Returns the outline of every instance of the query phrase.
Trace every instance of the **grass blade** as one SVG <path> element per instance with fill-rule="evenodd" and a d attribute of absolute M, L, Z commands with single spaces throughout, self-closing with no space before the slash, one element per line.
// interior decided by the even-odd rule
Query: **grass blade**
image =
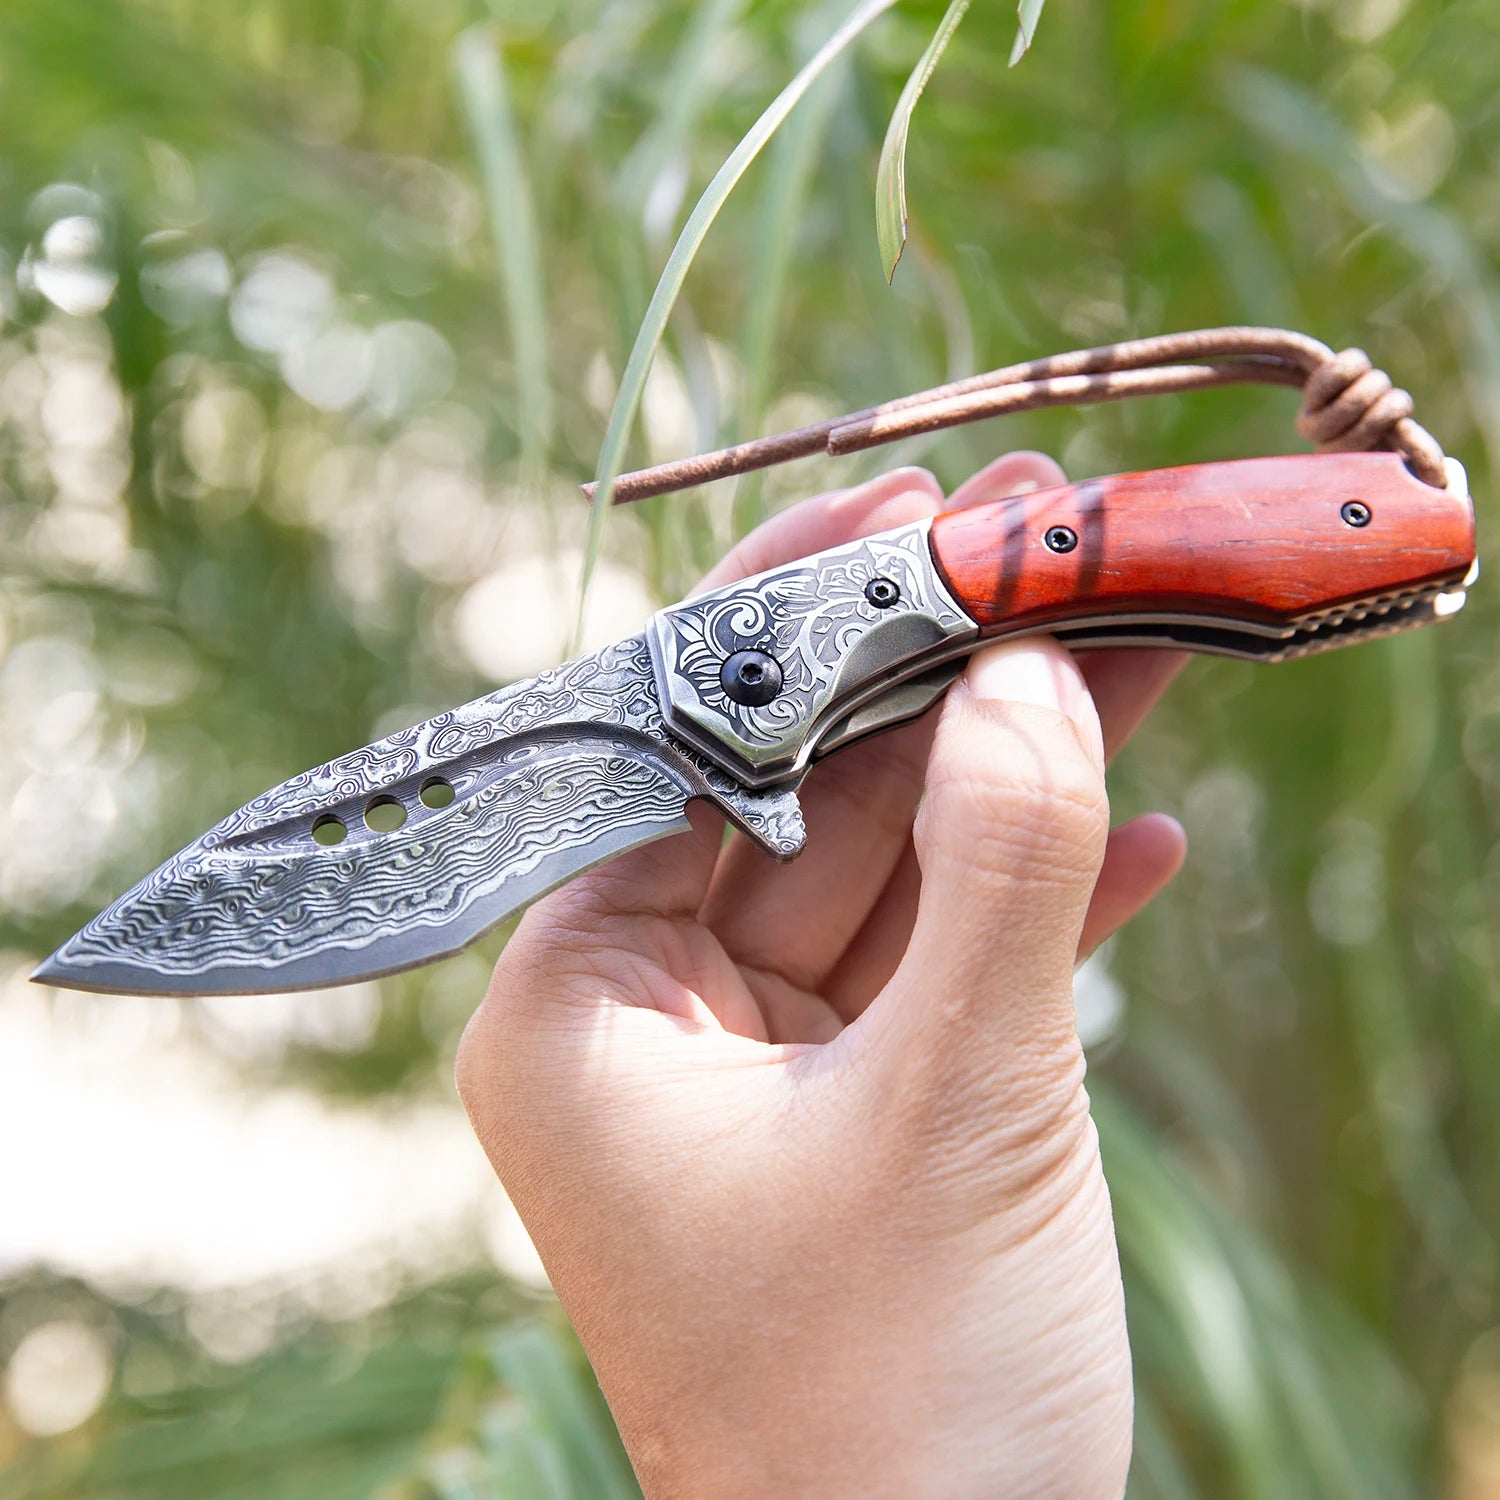
<path fill-rule="evenodd" d="M 1034 39 L 1036 29 L 1046 0 L 1018 0 L 1017 10 L 1018 32 L 1009 61 L 1009 66 L 1014 67 L 1029 50 Z"/>
<path fill-rule="evenodd" d="M 499 1402 L 482 1418 L 481 1431 L 486 1468 L 483 1500 L 573 1500 L 579 1492 L 570 1475 L 565 1458 L 540 1425 L 534 1411 L 524 1402 L 512 1400 Z"/>
<path fill-rule="evenodd" d="M 512 1325 L 491 1341 L 490 1361 L 507 1386 L 533 1410 L 540 1433 L 551 1434 L 574 1472 L 574 1492 L 598 1500 L 639 1500 L 639 1492 L 621 1444 L 610 1423 L 602 1400 L 592 1388 L 592 1376 L 570 1362 L 566 1346 L 548 1323 L 539 1319 Z"/>
<path fill-rule="evenodd" d="M 1195 1490 L 1178 1457 L 1171 1436 L 1165 1428 L 1154 1397 L 1147 1387 L 1137 1387 L 1135 1394 L 1135 1421 L 1134 1446 L 1127 1500 L 1198 1500 Z"/>
<path fill-rule="evenodd" d="M 719 83 L 713 61 L 723 53 L 735 25 L 746 6 L 746 0 L 710 0 L 698 7 L 663 80 L 661 112 L 633 148 L 618 174 L 616 190 L 621 203 L 641 212 L 650 244 L 664 240 L 679 210 L 686 183 L 692 133 L 700 113 Z"/>
<path fill-rule="evenodd" d="M 883 144 L 877 175 L 876 202 L 877 238 L 887 282 L 892 280 L 906 242 L 908 222 L 905 177 L 905 160 L 911 116 L 942 55 L 968 9 L 970 0 L 952 0 L 923 54 L 907 80 L 892 115 Z"/>
<path fill-rule="evenodd" d="M 775 141 L 758 204 L 752 273 L 741 340 L 743 378 L 735 437 L 743 441 L 760 432 L 772 398 L 778 336 L 794 249 L 830 124 L 849 83 L 847 58 L 821 81 Z M 743 532 L 764 518 L 762 502 L 764 475 L 757 471 L 742 477 L 735 494 L 734 517 L 736 527 Z M 809 39 L 807 53 L 815 50 L 815 42 Z"/>
<path fill-rule="evenodd" d="M 614 490 L 649 371 L 689 270 L 711 226 L 739 180 L 808 89 L 878 17 L 893 6 L 896 0 L 861 0 L 841 26 L 775 98 L 733 150 L 700 197 L 679 236 L 660 276 L 630 354 L 610 415 L 595 474 L 596 488 L 587 540 L 575 635 L 580 633 L 586 591 L 601 548 Z"/>
<path fill-rule="evenodd" d="M 534 201 L 496 36 L 492 26 L 481 24 L 464 31 L 454 43 L 452 62 L 458 94 L 473 137 L 484 197 L 490 217 L 503 299 L 511 331 L 519 405 L 523 475 L 528 486 L 541 482 L 554 421 L 548 359 L 547 306 Z"/>
<path fill-rule="evenodd" d="M 1386 1351 L 1347 1319 L 1332 1323 L 1311 1291 L 1300 1286 L 1250 1225 L 1227 1214 L 1151 1136 L 1131 1107 L 1101 1079 L 1090 1090 L 1113 1201 L 1140 1379 L 1167 1377 L 1163 1391 L 1189 1431 L 1211 1434 L 1224 1455 L 1231 1492 L 1249 1497 L 1342 1494 L 1413 1500 L 1406 1385 Z M 1152 1472 L 1141 1493 L 1176 1494 L 1168 1430 L 1151 1431 L 1151 1418 L 1164 1414 L 1159 1405 L 1147 1408 L 1145 1457 Z"/>

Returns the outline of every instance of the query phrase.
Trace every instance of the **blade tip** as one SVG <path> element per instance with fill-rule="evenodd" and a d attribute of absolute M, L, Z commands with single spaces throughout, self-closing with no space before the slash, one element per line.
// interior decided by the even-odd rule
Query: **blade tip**
<path fill-rule="evenodd" d="M 29 976 L 29 982 L 42 986 L 84 993 L 127 994 L 143 994 L 156 993 L 133 983 L 133 974 L 112 972 L 101 974 L 79 969 L 68 964 L 60 955 L 60 950 L 36 965 Z"/>
<path fill-rule="evenodd" d="M 70 970 L 60 960 L 58 954 L 54 953 L 36 965 L 28 977 L 31 983 L 56 987 L 68 987 L 72 976 Z"/>

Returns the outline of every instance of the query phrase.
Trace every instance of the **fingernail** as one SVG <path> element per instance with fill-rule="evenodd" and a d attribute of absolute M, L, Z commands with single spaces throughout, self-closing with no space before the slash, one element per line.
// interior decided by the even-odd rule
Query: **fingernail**
<path fill-rule="evenodd" d="M 970 691 L 979 699 L 1030 703 L 1072 715 L 1084 692 L 1082 679 L 1070 655 L 1050 639 L 1033 638 L 999 643 L 981 649 L 972 657 L 966 675 Z"/>
<path fill-rule="evenodd" d="M 1070 653 L 1051 637 L 1031 637 L 985 646 L 970 659 L 965 678 L 969 693 L 981 700 L 1032 704 L 1063 713 L 1076 724 L 1084 747 L 1103 765 L 1103 742 L 1099 719 L 1079 668 Z"/>

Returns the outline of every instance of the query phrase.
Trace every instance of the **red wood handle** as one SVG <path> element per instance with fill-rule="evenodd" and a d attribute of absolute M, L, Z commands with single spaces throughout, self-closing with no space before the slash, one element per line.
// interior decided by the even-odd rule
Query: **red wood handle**
<path fill-rule="evenodd" d="M 1474 559 L 1474 516 L 1467 496 L 1429 486 L 1412 475 L 1393 452 L 1272 457 L 1180 467 L 1095 479 L 945 513 L 932 523 L 933 556 L 947 584 L 985 633 L 1133 612 L 1178 613 L 1284 625 L 1312 611 L 1398 591 L 1459 581 Z"/>

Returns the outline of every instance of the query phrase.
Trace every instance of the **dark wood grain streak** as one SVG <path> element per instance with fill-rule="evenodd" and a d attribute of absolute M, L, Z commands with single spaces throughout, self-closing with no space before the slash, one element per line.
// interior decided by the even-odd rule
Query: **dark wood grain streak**
<path fill-rule="evenodd" d="M 1136 611 L 1165 612 L 1283 624 L 1312 611 L 1399 590 L 1459 581 L 1474 557 L 1474 517 L 1468 499 L 1417 480 L 1393 452 L 1274 457 L 1186 466 L 1084 481 L 944 514 L 932 522 L 933 557 L 952 592 L 986 632 Z M 1046 547 L 1045 534 L 1058 525 L 1077 532 L 1077 548 L 1061 554 Z M 1354 528 L 1341 517 L 1341 506 L 1358 499 L 1371 509 L 1369 525 Z"/>

